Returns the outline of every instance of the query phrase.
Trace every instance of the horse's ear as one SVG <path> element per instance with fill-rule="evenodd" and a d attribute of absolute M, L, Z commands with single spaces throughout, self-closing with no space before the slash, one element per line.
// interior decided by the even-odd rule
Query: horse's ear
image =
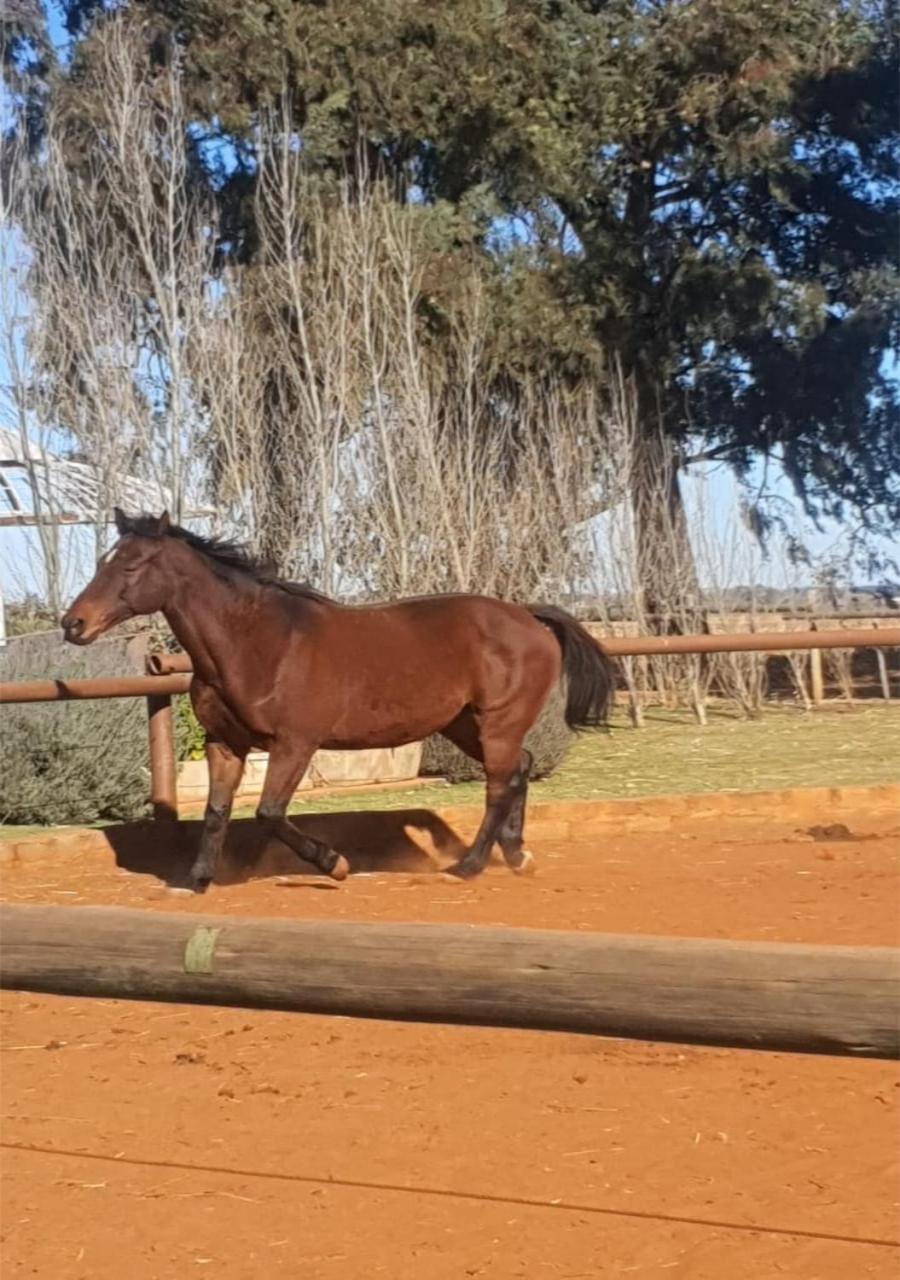
<path fill-rule="evenodd" d="M 118 507 L 114 507 L 113 510 L 114 521 L 118 532 L 120 536 L 124 536 L 128 532 L 129 524 L 128 518 L 122 510 Z"/>
<path fill-rule="evenodd" d="M 157 536 L 164 536 L 169 532 L 171 525 L 170 517 L 168 511 L 164 511 L 159 518 L 157 522 Z"/>

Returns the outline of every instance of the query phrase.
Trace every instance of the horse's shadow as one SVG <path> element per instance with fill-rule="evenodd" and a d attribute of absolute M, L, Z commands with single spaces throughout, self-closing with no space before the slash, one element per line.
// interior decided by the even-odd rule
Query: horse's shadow
<path fill-rule="evenodd" d="M 352 873 L 433 873 L 458 859 L 466 848 L 463 840 L 437 814 L 425 809 L 378 812 L 353 812 L 291 816 L 290 821 L 298 830 L 331 846 L 347 857 Z M 118 867 L 134 874 L 153 876 L 171 887 L 185 887 L 199 845 L 202 823 L 198 821 L 130 823 L 105 830 Z M 221 885 L 234 885 L 257 879 L 285 876 L 321 876 L 321 872 L 298 857 L 280 841 L 265 834 L 255 819 L 235 819 L 230 823 L 225 847 L 214 882 Z"/>

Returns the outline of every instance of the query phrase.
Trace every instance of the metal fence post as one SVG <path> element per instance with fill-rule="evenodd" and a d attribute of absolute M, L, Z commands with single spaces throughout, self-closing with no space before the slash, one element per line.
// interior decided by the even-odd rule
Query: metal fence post
<path fill-rule="evenodd" d="M 177 819 L 177 771 L 175 753 L 174 728 L 171 696 L 164 694 L 154 694 L 147 697 L 151 782 L 151 800 L 155 819 L 172 820 Z"/>

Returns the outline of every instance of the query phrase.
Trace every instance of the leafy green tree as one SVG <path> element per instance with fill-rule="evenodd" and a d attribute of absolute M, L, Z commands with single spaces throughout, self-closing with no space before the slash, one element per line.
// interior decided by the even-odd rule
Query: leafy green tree
<path fill-rule="evenodd" d="M 285 106 L 310 164 L 325 180 L 348 171 L 389 177 L 399 199 L 426 202 L 435 217 L 433 299 L 423 319 L 439 335 L 451 312 L 458 255 L 481 262 L 496 299 L 502 384 L 514 399 L 515 371 L 522 360 L 570 378 L 598 377 L 597 347 L 633 386 L 638 413 L 629 458 L 620 460 L 632 487 L 643 585 L 651 611 L 669 613 L 666 542 L 685 538 L 678 471 L 700 459 L 722 459 L 749 481 L 760 460 L 778 460 L 813 516 L 855 517 L 871 530 L 883 530 L 900 516 L 898 394 L 883 357 L 897 342 L 898 277 L 895 236 L 898 129 L 897 43 L 887 0 L 548 0 L 456 0 L 430 7 L 413 0 L 190 0 L 140 0 L 149 59 L 164 59 L 176 42 L 196 123 L 197 179 L 213 186 L 223 211 L 223 256 L 248 263 L 254 256 L 255 122 L 266 104 Z M 67 0 L 66 19 L 79 44 L 65 84 L 74 101 L 100 8 L 93 0 Z M 18 47 L 16 75 L 45 84 L 45 57 L 33 37 Z M 751 512 L 760 532 L 772 517 L 760 489 Z M 28 106 L 39 117 L 40 94 Z"/>

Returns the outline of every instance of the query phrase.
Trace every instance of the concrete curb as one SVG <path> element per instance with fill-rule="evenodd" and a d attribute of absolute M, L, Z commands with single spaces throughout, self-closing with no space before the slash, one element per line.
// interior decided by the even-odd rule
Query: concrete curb
<path fill-rule="evenodd" d="M 796 788 L 775 791 L 695 793 L 606 800 L 539 803 L 529 806 L 527 831 L 531 840 L 582 840 L 594 832 L 626 834 L 672 830 L 683 824 L 724 819 L 767 821 L 780 825 L 810 821 L 823 824 L 852 816 L 895 816 L 900 827 L 900 783 L 855 787 Z M 67 828 L 14 840 L 0 840 L 0 866 L 60 854 L 109 850 L 110 842 L 105 829 Z M 479 806 L 444 806 L 433 811 L 436 816 L 465 836 L 476 829 L 482 812 Z"/>
<path fill-rule="evenodd" d="M 753 792 L 711 792 L 588 801 L 537 803 L 528 807 L 528 837 L 551 839 L 582 838 L 593 831 L 634 833 L 670 830 L 682 824 L 721 819 L 766 820 L 782 824 L 808 821 L 825 824 L 853 814 L 896 816 L 900 826 L 900 783 L 855 787 L 796 788 Z M 473 817 L 480 818 L 470 806 L 439 809 L 440 816 L 449 823 L 467 826 Z"/>

